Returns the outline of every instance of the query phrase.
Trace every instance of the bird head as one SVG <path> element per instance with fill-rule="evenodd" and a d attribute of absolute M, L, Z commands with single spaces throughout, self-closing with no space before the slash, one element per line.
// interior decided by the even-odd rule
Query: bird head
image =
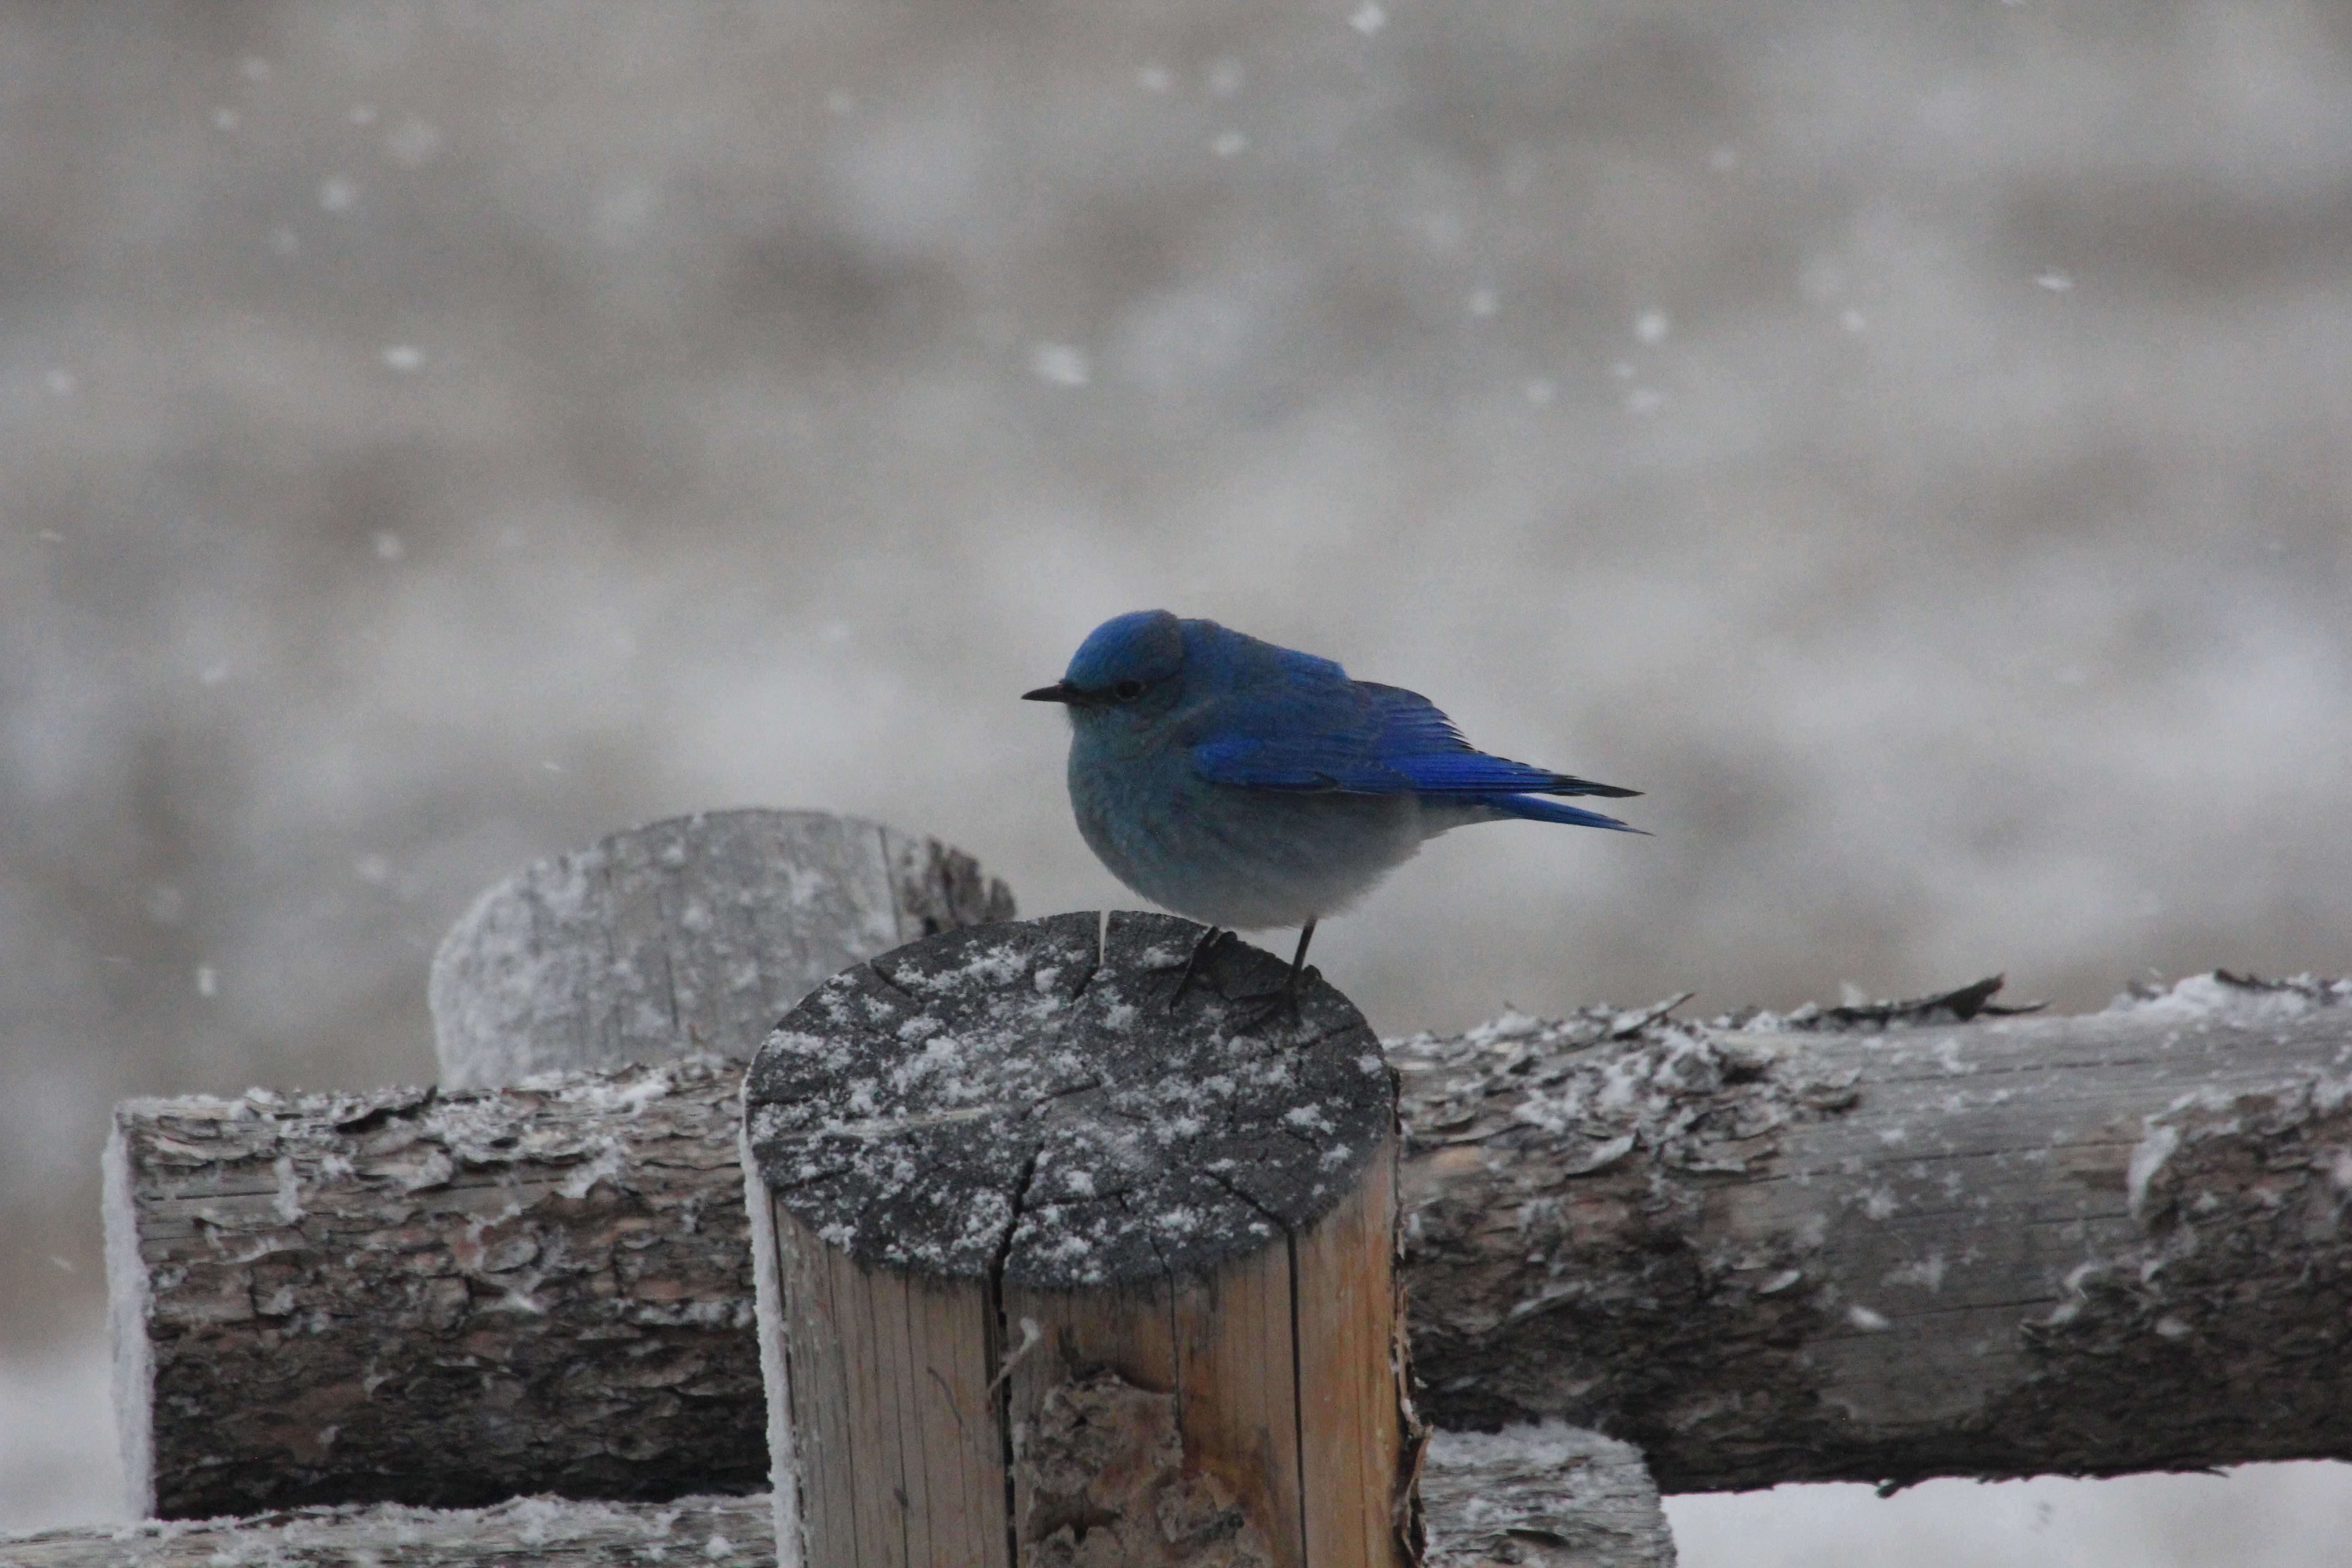
<path fill-rule="evenodd" d="M 1097 626 L 1076 651 L 1061 682 L 1024 693 L 1024 700 L 1065 703 L 1076 722 L 1085 724 L 1099 716 L 1120 715 L 1137 717 L 1160 714 L 1174 704 L 1181 693 L 1184 652 L 1183 623 L 1164 609 L 1119 615 Z"/>

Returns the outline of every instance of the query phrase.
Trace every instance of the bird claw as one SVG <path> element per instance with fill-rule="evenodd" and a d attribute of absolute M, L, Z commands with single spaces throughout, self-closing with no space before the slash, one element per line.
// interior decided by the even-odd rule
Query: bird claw
<path fill-rule="evenodd" d="M 1196 943 L 1183 963 L 1151 966 L 1145 971 L 1149 974 L 1176 973 L 1178 977 L 1168 999 L 1168 1010 L 1173 1012 L 1195 980 L 1202 978 L 1216 952 L 1225 944 L 1238 940 L 1234 931 L 1211 927 Z"/>
<path fill-rule="evenodd" d="M 1306 984 L 1320 980 L 1319 971 L 1310 965 L 1302 973 L 1294 971 L 1286 976 L 1284 984 L 1271 991 L 1228 998 L 1233 1005 L 1244 1009 L 1234 1032 L 1242 1035 L 1253 1035 L 1276 1019 L 1286 1017 L 1291 1026 L 1303 1029 L 1306 1026 L 1301 1010 L 1301 991 Z"/>

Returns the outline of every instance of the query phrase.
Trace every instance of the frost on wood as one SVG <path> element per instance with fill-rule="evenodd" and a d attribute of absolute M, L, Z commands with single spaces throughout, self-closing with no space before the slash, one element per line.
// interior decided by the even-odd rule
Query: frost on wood
<path fill-rule="evenodd" d="M 2218 973 L 2082 1017 L 1911 1024 L 1937 1007 L 1737 1016 L 1710 1027 L 1599 1008 L 1555 1024 L 1514 1016 L 1452 1038 L 1418 1037 L 1391 1047 L 1404 1083 L 1407 1274 L 1425 1411 L 1441 1426 L 1475 1427 L 1556 1415 L 1635 1440 L 1668 1490 L 1755 1486 L 1797 1479 L 1908 1480 L 1938 1474 L 2101 1473 L 2352 1453 L 2352 984 L 2256 981 Z"/>
<path fill-rule="evenodd" d="M 961 852 L 870 823 L 820 813 L 745 809 L 670 819 L 610 837 L 589 849 L 544 860 L 488 889 L 453 927 L 436 955 L 428 984 L 444 1084 L 456 1089 L 510 1082 L 537 1071 L 613 1068 L 700 1051 L 746 1058 L 779 1016 L 819 981 L 850 964 L 934 931 L 1012 918 L 1012 895 Z"/>
<path fill-rule="evenodd" d="M 1354 1185 L 1389 1129 L 1389 1077 L 1378 1043 L 1355 1010 L 1319 979 L 1303 988 L 1298 1016 L 1245 1027 L 1256 1008 L 1241 1000 L 1277 985 L 1285 965 L 1237 942 L 1222 946 L 1173 1012 L 1168 999 L 1202 928 L 1167 916 L 1114 913 L 1098 949 L 1097 915 L 1087 913 L 961 932 L 850 970 L 820 986 L 785 1018 L 751 1064 L 745 1095 L 750 1144 L 776 1201 L 826 1241 L 862 1261 L 932 1276 L 973 1278 L 997 1271 L 1007 1285 L 1052 1290 L 1204 1269 L 1308 1226 Z"/>
<path fill-rule="evenodd" d="M 1369 1026 L 1319 978 L 1282 1009 L 1265 1005 L 1288 966 L 1237 942 L 1200 949 L 1205 929 L 1165 916 L 1087 913 L 940 934 L 845 972 L 813 992 L 762 1045 L 745 1079 L 747 1187 L 777 1251 L 761 1321 L 778 1340 L 768 1398 L 791 1409 L 791 1472 L 778 1465 L 779 1527 L 816 1562 L 863 1560 L 889 1542 L 891 1561 L 1349 1568 L 1406 1563 L 1409 1415 L 1399 1356 L 1393 1081 Z"/>
<path fill-rule="evenodd" d="M 392 1504 L 311 1508 L 198 1521 L 148 1521 L 121 1527 L 53 1531 L 16 1537 L 0 1534 L 0 1561 L 12 1568 L 340 1568 L 346 1563 L 378 1568 L 772 1568 L 775 1562 L 768 1497 L 686 1497 L 663 1504 L 632 1504 L 524 1497 L 480 1510 L 435 1510 Z"/>
<path fill-rule="evenodd" d="M 121 1367 L 144 1364 L 146 1389 L 125 1399 L 125 1446 L 134 1510 L 184 1518 L 310 1502 L 478 1503 L 532 1490 L 614 1498 L 659 1498 L 766 1482 L 750 1252 L 737 1145 L 739 1070 L 707 1058 L 625 1074 L 544 1079 L 509 1090 L 443 1097 L 433 1091 L 130 1102 L 119 1109 L 106 1208 Z"/>
<path fill-rule="evenodd" d="M 758 1492 L 742 1497 L 693 1496 L 658 1503 L 577 1501 L 534 1495 L 477 1510 L 436 1510 L 393 1504 L 308 1508 L 243 1517 L 0 1534 L 0 1561 L 12 1568 L 776 1568 L 771 1496 Z M 1429 1568 L 1477 1568 L 1507 1563 L 1538 1568 L 1672 1568 L 1662 1518 L 1631 1449 L 1596 1436 L 1549 1426 L 1528 1435 L 1437 1440 L 1423 1472 L 1433 1546 Z M 1141 1440 L 1102 1442 L 1075 1428 L 1038 1438 L 1037 1464 L 1059 1452 L 1055 1479 L 1068 1497 L 1108 1487 L 1109 1496 L 1144 1478 L 1099 1462 L 1121 1455 L 1147 1465 L 1163 1452 L 1167 1397 L 1141 1394 L 1158 1407 L 1126 1424 Z M 1224 1526 L 1213 1488 L 1178 1496 L 1174 1536 L 1207 1546 Z M 1083 1553 L 1086 1515 L 1074 1509 L 1049 1531 Z M 1659 1535 L 1651 1542 L 1633 1518 L 1632 1504 L 1643 1499 Z"/>
<path fill-rule="evenodd" d="M 1625 1443 L 1552 1421 L 1487 1433 L 1434 1432 L 1423 1462 L 1422 1495 L 1430 1527 L 1427 1568 L 1483 1568 L 1505 1563 L 1537 1568 L 1673 1568 L 1675 1554 L 1657 1491 L 1638 1451 Z"/>
<path fill-rule="evenodd" d="M 2252 984 L 2216 973 L 2087 1017 L 1905 1024 L 1956 1015 L 1953 1005 L 1843 1021 L 1819 1008 L 1717 1028 L 1673 1023 L 1660 1009 L 1592 1010 L 1553 1024 L 1514 1016 L 1460 1036 L 1395 1042 L 1406 1089 L 1407 1286 L 1421 1402 L 1444 1426 L 1487 1426 L 1559 1415 L 1643 1443 L 1670 1489 L 2140 1467 L 2352 1454 L 2344 1324 L 2352 1323 L 2348 1243 L 2336 1230 L 2352 1138 L 2336 1089 L 2352 1072 L 2352 986 Z M 267 1479 L 291 1450 L 271 1410 L 343 1401 L 396 1433 L 405 1422 L 473 1419 L 474 1377 L 514 1384 L 492 1362 L 336 1394 L 329 1386 L 412 1336 L 423 1282 L 486 1314 L 513 1366 L 599 1365 L 594 1313 L 646 1310 L 589 1271 L 547 1274 L 530 1292 L 548 1315 L 493 1311 L 505 1277 L 423 1257 L 406 1275 L 396 1226 L 374 1247 L 309 1247 L 320 1298 L 346 1305 L 299 1324 L 255 1313 L 215 1323 L 212 1299 L 275 1304 L 274 1287 L 243 1280 L 308 1235 L 344 1235 L 335 1205 L 377 1204 L 371 1182 L 320 1179 L 334 1121 L 387 1108 L 374 1135 L 394 1136 L 395 1095 L 249 1103 L 159 1102 L 129 1124 L 168 1132 L 178 1152 L 110 1204 L 157 1253 L 158 1448 L 220 1461 L 185 1473 Z M 539 1226 L 580 1224 L 589 1239 L 540 1237 L 550 1258 L 609 1247 L 607 1201 L 644 1215 L 696 1201 L 697 1225 L 739 1261 L 726 1310 L 661 1329 L 662 1355 L 699 1363 L 680 1398 L 621 1401 L 615 1430 L 647 1458 L 614 1469 L 682 1490 L 706 1486 L 657 1456 L 696 1453 L 730 1485 L 764 1482 L 763 1402 L 751 1331 L 730 1326 L 748 1305 L 732 1071 L 689 1095 L 644 1069 L 596 1080 L 594 1091 L 469 1096 L 436 1102 L 478 1130 L 435 1156 L 431 1135 L 388 1155 L 421 1177 L 446 1163 L 450 1190 L 420 1186 L 420 1208 L 555 1190 L 610 1150 L 609 1176 L 576 1211 L 543 1196 L 529 1213 Z M 605 1409 L 591 1376 L 576 1389 L 542 1381 L 500 1429 L 507 1491 L 572 1485 Z M 442 1484 L 467 1467 L 432 1454 L 411 1476 L 357 1466 L 358 1497 Z M 263 1373 L 252 1400 L 204 1383 L 205 1335 Z M 246 1194 L 209 1230 L 188 1215 L 204 1181 Z M 301 1235 L 278 1226 L 279 1141 L 293 1159 Z M 650 1134 L 664 1119 L 711 1148 L 682 1162 Z M 282 1368 L 239 1339 L 292 1346 Z M 217 1146 L 206 1142 L 240 1115 L 255 1123 Z M 163 1115 L 209 1105 L 176 1132 Z M 208 1399 L 239 1416 L 215 1430 Z"/>

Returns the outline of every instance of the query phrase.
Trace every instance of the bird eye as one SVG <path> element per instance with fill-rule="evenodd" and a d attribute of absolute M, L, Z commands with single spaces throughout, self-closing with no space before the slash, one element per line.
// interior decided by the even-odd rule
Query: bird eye
<path fill-rule="evenodd" d="M 1133 701 L 1142 694 L 1144 688 L 1142 681 L 1131 679 L 1118 681 L 1113 689 L 1118 700 L 1123 702 Z"/>

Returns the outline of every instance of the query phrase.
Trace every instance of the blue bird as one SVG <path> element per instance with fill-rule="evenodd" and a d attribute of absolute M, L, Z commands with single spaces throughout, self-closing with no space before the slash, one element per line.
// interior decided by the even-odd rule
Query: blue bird
<path fill-rule="evenodd" d="M 1082 837 L 1108 869 L 1142 898 L 1209 926 L 1176 987 L 1179 998 L 1226 930 L 1299 926 L 1300 939 L 1279 999 L 1293 1010 L 1317 921 L 1345 909 L 1435 835 L 1466 824 L 1517 818 L 1636 832 L 1617 819 L 1549 797 L 1581 795 L 1629 797 L 1639 794 L 1475 751 L 1443 711 L 1415 691 L 1349 679 L 1339 663 L 1271 644 L 1220 626 L 1157 610 L 1121 615 L 1098 626 L 1079 647 L 1059 683 L 1024 693 L 1025 700 L 1065 704 L 1073 726 L 1066 784 Z"/>

